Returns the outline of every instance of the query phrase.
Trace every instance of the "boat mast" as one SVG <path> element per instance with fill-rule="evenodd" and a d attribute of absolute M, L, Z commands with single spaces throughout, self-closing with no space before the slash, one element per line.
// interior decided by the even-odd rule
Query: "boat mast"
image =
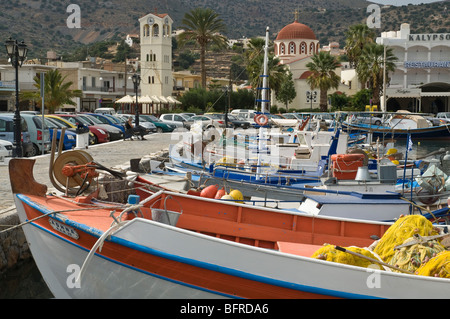
<path fill-rule="evenodd" d="M 267 25 L 266 30 L 266 34 L 264 52 L 264 69 L 262 77 L 263 77 L 263 81 L 261 101 L 261 114 L 267 113 L 267 108 L 266 106 L 268 102 L 268 93 L 269 89 L 268 84 L 268 57 L 269 35 L 269 28 Z M 257 171 L 257 176 L 256 174 L 257 179 L 261 178 L 261 154 L 267 147 L 264 143 L 265 137 L 266 139 L 265 128 L 261 125 L 259 129 L 258 140 L 258 145 L 257 152 L 258 150 Z"/>

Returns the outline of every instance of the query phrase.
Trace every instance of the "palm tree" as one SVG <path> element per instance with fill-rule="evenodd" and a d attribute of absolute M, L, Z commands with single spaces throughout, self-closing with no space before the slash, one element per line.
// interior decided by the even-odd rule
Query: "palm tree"
<path fill-rule="evenodd" d="M 332 56 L 329 52 L 322 51 L 317 54 L 315 54 L 311 57 L 312 61 L 306 64 L 306 67 L 313 73 L 307 78 L 307 82 L 310 86 L 312 90 L 316 89 L 320 89 L 320 100 L 319 105 L 322 112 L 327 112 L 327 91 L 333 88 L 337 89 L 339 85 L 340 81 L 340 77 L 334 71 L 339 67 L 339 63 L 336 58 Z"/>
<path fill-rule="evenodd" d="M 188 41 L 194 40 L 200 47 L 200 57 L 201 71 L 202 87 L 206 89 L 206 73 L 205 60 L 207 48 L 210 43 L 214 44 L 221 48 L 226 47 L 226 38 L 222 35 L 220 33 L 225 31 L 225 24 L 213 10 L 209 8 L 196 8 L 185 14 L 185 16 L 182 21 L 183 27 L 186 31 L 179 35 L 178 41 L 181 47 Z"/>
<path fill-rule="evenodd" d="M 366 44 L 373 43 L 376 36 L 375 32 L 371 29 L 365 24 L 359 24 L 348 27 L 349 29 L 346 33 L 346 43 L 345 48 L 350 63 L 355 69 L 357 66 L 359 57 L 361 54 Z"/>
<path fill-rule="evenodd" d="M 380 44 L 373 43 L 366 45 L 362 52 L 356 71 L 361 82 L 369 82 L 369 87 L 372 89 L 373 105 L 379 105 L 380 99 L 380 94 L 383 87 L 384 67 L 384 54 L 385 46 Z M 386 78 L 388 78 L 388 72 L 393 72 L 396 67 L 395 63 L 398 59 L 394 54 L 392 48 L 386 48 Z"/>
<path fill-rule="evenodd" d="M 76 97 L 81 97 L 83 93 L 79 90 L 69 90 L 73 83 L 72 81 L 65 82 L 66 77 L 63 77 L 61 73 L 57 70 L 50 70 L 45 74 L 44 85 L 44 99 L 45 105 L 50 113 L 54 113 L 57 108 L 65 104 L 76 105 L 76 104 L 72 99 Z M 37 75 L 33 78 L 35 82 L 33 86 L 37 88 L 37 92 L 27 92 L 22 94 L 23 98 L 30 99 L 35 101 L 40 105 L 41 97 L 40 92 L 41 86 L 40 79 Z"/>
<path fill-rule="evenodd" d="M 249 48 L 244 52 L 247 73 L 249 80 L 251 86 L 255 89 L 261 86 L 261 77 L 264 72 L 264 53 L 265 39 L 259 38 L 252 38 L 249 42 Z M 270 90 L 273 90 L 276 94 L 280 90 L 285 79 L 289 71 L 286 65 L 280 64 L 280 60 L 274 56 L 273 50 L 273 46 L 269 45 L 268 52 L 268 63 L 269 79 L 268 83 Z"/>

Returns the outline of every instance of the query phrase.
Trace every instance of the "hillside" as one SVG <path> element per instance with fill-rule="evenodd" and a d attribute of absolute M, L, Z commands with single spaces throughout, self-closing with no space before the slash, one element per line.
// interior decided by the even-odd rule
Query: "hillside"
<path fill-rule="evenodd" d="M 115 0 L 103 1 L 81 0 L 76 1 L 81 10 L 81 29 L 68 28 L 67 19 L 72 12 L 67 13 L 67 6 L 74 1 L 28 0 L 11 0 L 3 3 L 0 13 L 0 38 L 5 40 L 10 36 L 26 42 L 30 47 L 29 58 L 45 57 L 47 50 L 54 50 L 59 54 L 71 52 L 77 47 L 106 39 L 120 40 L 128 33 L 138 33 L 138 18 L 150 12 L 169 13 L 174 21 L 174 28 L 180 27 L 182 18 L 186 12 L 196 7 L 211 7 L 216 11 L 228 26 L 226 36 L 231 38 L 248 37 L 263 35 L 265 28 L 269 25 L 273 38 L 283 26 L 293 22 L 294 10 L 298 9 L 300 13 L 300 22 L 305 23 L 313 29 L 323 46 L 333 40 L 343 44 L 344 34 L 350 24 L 365 22 L 368 15 L 366 11 L 369 2 L 362 0 L 294 0 L 248 0 L 244 1 L 226 0 L 133 0 L 123 1 Z M 386 8 L 382 8 L 382 25 L 379 31 L 398 30 L 401 23 L 409 21 L 413 33 L 450 32 L 450 19 L 444 7 L 447 2 Z"/>

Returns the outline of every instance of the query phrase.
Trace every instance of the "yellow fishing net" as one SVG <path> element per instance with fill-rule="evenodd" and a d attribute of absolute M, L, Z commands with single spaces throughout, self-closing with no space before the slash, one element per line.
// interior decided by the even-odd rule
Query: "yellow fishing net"
<path fill-rule="evenodd" d="M 373 262 L 363 258 L 344 252 L 335 249 L 335 246 L 326 244 L 315 252 L 311 257 L 313 258 L 325 260 L 345 264 L 352 265 L 366 268 L 370 266 L 374 269 L 374 265 L 380 269 L 384 269 L 378 264 L 374 264 Z M 346 247 L 345 249 L 365 256 L 374 259 L 378 260 L 377 256 L 367 249 L 352 246 L 350 247 Z"/>
<path fill-rule="evenodd" d="M 446 278 L 450 278 L 450 251 L 443 251 L 417 269 L 416 274 L 424 276 L 430 276 Z"/>
<path fill-rule="evenodd" d="M 422 265 L 428 262 L 432 258 L 441 252 L 445 251 L 445 249 L 437 240 L 433 240 L 425 243 L 419 243 L 397 249 L 389 263 L 390 264 L 397 267 L 407 271 L 414 272 Z M 414 240 L 414 238 L 408 238 L 402 243 L 405 244 Z"/>
<path fill-rule="evenodd" d="M 415 234 L 422 236 L 428 236 L 437 235 L 438 233 L 434 228 L 431 222 L 421 215 L 408 215 L 401 217 L 392 225 L 388 229 L 379 241 L 374 250 L 374 251 L 384 262 L 389 263 L 395 254 L 394 247 L 403 244 L 405 240 L 411 237 Z"/>

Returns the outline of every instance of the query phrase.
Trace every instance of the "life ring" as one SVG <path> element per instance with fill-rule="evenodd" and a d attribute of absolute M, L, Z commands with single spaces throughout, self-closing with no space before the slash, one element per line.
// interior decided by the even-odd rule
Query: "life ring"
<path fill-rule="evenodd" d="M 267 125 L 269 120 L 267 116 L 263 114 L 258 114 L 260 115 L 257 115 L 254 119 L 257 124 L 261 126 L 263 126 Z"/>

